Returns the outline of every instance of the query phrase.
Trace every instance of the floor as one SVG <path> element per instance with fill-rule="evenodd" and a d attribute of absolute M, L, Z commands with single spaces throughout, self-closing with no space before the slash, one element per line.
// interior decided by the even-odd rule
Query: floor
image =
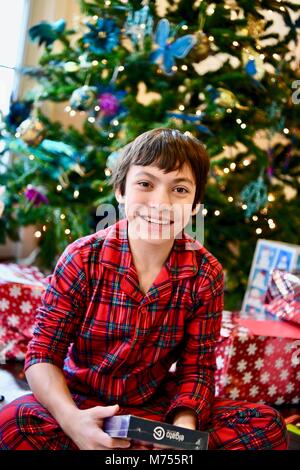
<path fill-rule="evenodd" d="M 25 378 L 22 363 L 8 363 L 4 365 L 0 365 L 0 408 L 11 401 L 20 396 L 31 392 Z M 293 415 L 300 415 L 300 405 L 296 406 L 295 405 L 291 406 L 284 405 L 275 407 L 282 414 L 285 419 Z M 300 435 L 289 432 L 289 450 L 300 450 Z M 1 401 L 1 395 L 4 395 L 5 399 Z"/>

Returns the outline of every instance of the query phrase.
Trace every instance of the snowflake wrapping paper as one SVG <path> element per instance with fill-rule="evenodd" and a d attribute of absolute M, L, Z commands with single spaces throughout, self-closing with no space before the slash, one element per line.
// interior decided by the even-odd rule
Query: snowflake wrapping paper
<path fill-rule="evenodd" d="M 45 279 L 43 274 L 35 267 L 24 266 L 12 264 L 0 264 L 0 364 L 10 360 L 23 360 L 25 355 L 27 345 L 32 336 L 32 330 L 37 307 L 40 303 L 41 295 L 45 287 Z"/>
<path fill-rule="evenodd" d="M 216 360 L 217 364 L 216 377 L 216 396 L 259 403 L 265 403 L 278 405 L 285 404 L 300 404 L 300 326 L 294 325 L 281 321 L 274 321 L 267 316 L 263 319 L 241 316 L 235 312 L 223 312 L 221 334 L 216 350 Z"/>

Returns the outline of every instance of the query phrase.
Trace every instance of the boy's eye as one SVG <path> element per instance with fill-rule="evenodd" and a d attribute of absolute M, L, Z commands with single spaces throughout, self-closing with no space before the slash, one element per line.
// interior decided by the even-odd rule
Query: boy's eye
<path fill-rule="evenodd" d="M 136 183 L 142 187 L 147 188 L 149 187 L 149 183 L 145 181 L 141 181 L 141 182 Z"/>
<path fill-rule="evenodd" d="M 182 187 L 179 187 L 175 188 L 175 191 L 181 194 L 184 194 L 189 192 L 186 188 Z"/>

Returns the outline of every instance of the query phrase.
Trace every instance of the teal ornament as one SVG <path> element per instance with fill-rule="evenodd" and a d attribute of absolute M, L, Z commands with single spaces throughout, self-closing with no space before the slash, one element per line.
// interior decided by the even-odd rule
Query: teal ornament
<path fill-rule="evenodd" d="M 51 23 L 52 22 L 43 21 L 33 26 L 29 30 L 29 36 L 32 41 L 37 41 L 40 47 L 44 43 L 48 47 L 64 33 L 66 25 L 66 21 L 63 19 L 59 20 Z"/>
<path fill-rule="evenodd" d="M 73 91 L 70 100 L 70 105 L 73 110 L 81 111 L 85 111 L 91 108 L 96 101 L 97 95 L 97 88 L 95 87 L 85 85 Z"/>
<path fill-rule="evenodd" d="M 266 204 L 268 200 L 268 196 L 266 184 L 265 184 L 262 176 L 259 176 L 257 180 L 245 186 L 240 195 L 242 200 L 247 206 L 245 213 L 246 217 L 250 217 L 262 207 Z"/>
<path fill-rule="evenodd" d="M 153 29 L 153 18 L 149 12 L 150 10 L 148 5 L 145 5 L 143 8 L 137 11 L 130 11 L 124 26 L 126 34 L 131 40 L 135 46 L 135 47 L 139 46 L 140 47 L 143 45 L 145 37 L 148 35 L 152 35 Z"/>

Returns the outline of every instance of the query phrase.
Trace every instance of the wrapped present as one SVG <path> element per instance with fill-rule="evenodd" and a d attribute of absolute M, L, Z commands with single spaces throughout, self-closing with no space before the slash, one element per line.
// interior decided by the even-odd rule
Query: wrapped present
<path fill-rule="evenodd" d="M 244 315 L 242 316 L 237 312 L 223 312 L 221 335 L 216 350 L 217 369 L 216 374 L 216 395 L 233 399 L 238 399 L 247 401 L 279 405 L 284 404 L 300 404 L 300 326 L 281 321 L 275 321 L 267 315 L 260 319 Z"/>
<path fill-rule="evenodd" d="M 247 286 L 241 311 L 252 315 L 258 313 L 265 313 L 264 301 L 272 271 L 275 269 L 283 270 L 287 272 L 291 272 L 297 269 L 300 269 L 300 246 L 277 241 L 273 241 L 262 239 L 258 239 L 252 263 Z"/>
<path fill-rule="evenodd" d="M 45 276 L 35 267 L 24 266 L 12 264 L 0 264 L 0 364 L 10 360 L 23 360 L 26 351 L 27 345 L 32 336 L 32 330 L 37 306 L 39 305 L 42 292 L 45 287 Z"/>
<path fill-rule="evenodd" d="M 264 305 L 266 312 L 284 320 L 300 324 L 300 273 L 295 274 L 279 270 L 274 270 L 272 273 L 265 299 L 265 303 Z"/>

